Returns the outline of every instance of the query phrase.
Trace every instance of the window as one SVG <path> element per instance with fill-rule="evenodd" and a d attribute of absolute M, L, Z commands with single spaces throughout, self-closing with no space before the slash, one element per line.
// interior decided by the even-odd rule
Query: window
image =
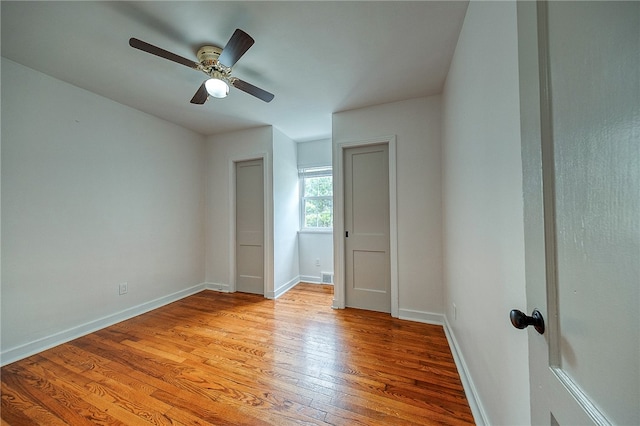
<path fill-rule="evenodd" d="M 332 167 L 317 167 L 301 169 L 299 174 L 301 183 L 301 230 L 332 230 L 333 222 L 333 200 Z"/>

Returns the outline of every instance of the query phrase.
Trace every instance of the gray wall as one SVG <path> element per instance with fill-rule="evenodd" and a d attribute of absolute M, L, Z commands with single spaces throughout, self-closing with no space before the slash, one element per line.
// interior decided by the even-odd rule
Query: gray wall
<path fill-rule="evenodd" d="M 530 424 L 527 333 L 514 329 L 509 322 L 509 311 L 514 308 L 526 309 L 524 258 L 523 206 L 516 9 L 515 2 L 470 2 L 443 94 L 443 195 L 445 315 L 471 382 L 470 390 L 476 394 L 484 419 L 491 424 Z"/>
<path fill-rule="evenodd" d="M 299 251 L 299 261 L 300 281 L 321 283 L 321 272 L 328 272 L 333 273 L 333 232 L 307 232 L 303 231 L 298 233 Z M 321 166 L 328 166 L 332 165 L 332 148 L 331 139 L 322 139 L 313 141 L 299 142 L 297 145 L 297 163 L 299 168 Z"/>
<path fill-rule="evenodd" d="M 217 288 L 226 289 L 234 281 L 235 267 L 234 255 L 235 251 L 234 238 L 235 227 L 234 210 L 235 201 L 233 191 L 234 181 L 233 162 L 264 157 L 265 182 L 265 231 L 267 236 L 264 242 L 266 265 L 265 277 L 267 292 L 274 292 L 273 252 L 273 130 L 271 126 L 262 127 L 207 137 L 206 152 L 206 205 L 207 217 L 205 234 L 206 242 L 206 281 Z"/>
<path fill-rule="evenodd" d="M 296 285 L 299 281 L 299 255 L 298 240 L 299 218 L 299 205 L 297 154 L 297 144 L 283 133 L 273 128 L 273 186 L 274 208 L 274 297 Z"/>
<path fill-rule="evenodd" d="M 2 63 L 2 342 L 3 363 L 13 355 L 30 352 L 32 343 L 37 350 L 50 343 L 47 339 L 58 334 L 67 337 L 103 326 L 106 318 L 172 294 L 186 291 L 204 281 L 204 138 L 190 131 L 52 78 L 3 58 Z M 119 296 L 117 285 L 128 282 L 128 294 Z"/>
<path fill-rule="evenodd" d="M 441 147 L 440 143 L 441 109 L 440 96 L 419 98 L 337 113 L 333 114 L 333 141 L 334 147 L 343 142 L 363 141 L 391 135 L 396 135 L 397 153 L 397 214 L 399 310 L 402 317 L 417 319 L 440 319 L 443 312 L 441 207 Z"/>

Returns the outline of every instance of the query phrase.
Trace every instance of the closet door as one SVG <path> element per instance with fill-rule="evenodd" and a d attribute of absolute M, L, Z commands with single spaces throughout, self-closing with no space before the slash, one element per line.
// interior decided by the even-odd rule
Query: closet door
<path fill-rule="evenodd" d="M 390 276 L 390 252 L 388 144 L 346 148 L 344 160 L 345 258 L 346 306 L 363 309 L 389 313 L 391 309 Z"/>
<path fill-rule="evenodd" d="M 235 167 L 236 179 L 236 246 L 236 291 L 264 295 L 264 206 L 263 159 L 237 162 Z"/>

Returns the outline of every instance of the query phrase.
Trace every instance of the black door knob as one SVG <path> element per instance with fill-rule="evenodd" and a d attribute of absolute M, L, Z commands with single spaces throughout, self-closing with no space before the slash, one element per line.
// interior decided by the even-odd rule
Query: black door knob
<path fill-rule="evenodd" d="M 533 325 L 536 330 L 539 334 L 544 334 L 545 328 L 544 320 L 542 314 L 535 308 L 531 316 L 528 316 L 519 310 L 514 309 L 510 313 L 510 319 L 513 326 L 519 329 L 523 329 L 529 326 L 529 325 Z"/>

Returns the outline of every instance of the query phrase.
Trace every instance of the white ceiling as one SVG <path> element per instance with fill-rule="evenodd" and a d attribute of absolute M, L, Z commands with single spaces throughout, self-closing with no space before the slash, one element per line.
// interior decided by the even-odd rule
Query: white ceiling
<path fill-rule="evenodd" d="M 271 124 L 296 141 L 319 139 L 331 136 L 331 113 L 360 107 L 441 93 L 467 6 L 467 1 L 357 2 L 272 2 L 268 1 L 250 2 L 170 2 L 154 1 L 132 2 L 23 2 L 1 1 L 2 56 L 77 86 L 206 135 Z M 202 73 L 132 48 L 127 43 L 132 36 L 195 61 L 197 48 L 206 44 L 224 46 L 236 28 L 241 28 L 257 41 L 233 68 L 233 75 L 275 94 L 272 103 L 266 103 L 234 88 L 226 99 L 210 99 L 203 105 L 192 105 L 189 101 L 206 76 Z"/>

